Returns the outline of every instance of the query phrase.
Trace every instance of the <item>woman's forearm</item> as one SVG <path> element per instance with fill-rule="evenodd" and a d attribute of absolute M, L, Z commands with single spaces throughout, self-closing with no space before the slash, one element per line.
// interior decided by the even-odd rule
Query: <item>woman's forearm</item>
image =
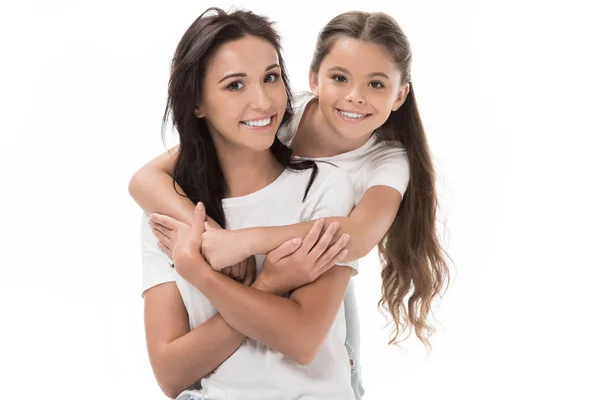
<path fill-rule="evenodd" d="M 158 354 L 155 371 L 158 382 L 165 394 L 174 398 L 181 392 L 214 370 L 224 361 L 235 352 L 244 341 L 246 336 L 240 333 L 227 324 L 221 315 L 217 314 L 185 335 L 165 345 Z"/>
<path fill-rule="evenodd" d="M 191 282 L 203 292 L 231 327 L 247 336 L 268 346 L 290 357 L 299 363 L 305 365 L 312 362 L 330 329 L 334 318 L 341 303 L 350 274 L 350 269 L 346 267 L 337 267 L 345 269 L 341 272 L 346 280 L 341 279 L 340 270 L 325 279 L 325 273 L 322 282 L 310 284 L 320 293 L 304 303 L 295 301 L 293 297 L 285 298 L 260 290 L 260 276 L 252 287 L 245 286 L 221 274 L 211 270 Z M 333 280 L 340 290 L 331 289 Z"/>

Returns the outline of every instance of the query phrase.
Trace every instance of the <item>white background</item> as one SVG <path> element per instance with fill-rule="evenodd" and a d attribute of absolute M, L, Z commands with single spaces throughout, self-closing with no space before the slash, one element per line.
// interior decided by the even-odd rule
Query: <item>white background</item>
<path fill-rule="evenodd" d="M 592 379 L 598 377 L 599 337 L 597 281 L 599 234 L 597 139 L 600 129 L 596 119 L 599 84 L 598 40 L 600 34 L 592 7 L 583 2 L 520 1 L 403 1 L 366 0 L 328 3 L 248 1 L 236 4 L 272 17 L 284 39 L 284 54 L 295 90 L 307 89 L 307 71 L 318 31 L 333 15 L 353 9 L 388 12 L 396 18 L 410 39 L 414 50 L 413 83 L 439 173 L 445 243 L 453 259 L 452 284 L 436 313 L 438 330 L 429 355 L 413 337 L 400 348 L 388 347 L 384 319 L 376 310 L 380 284 L 376 254 L 368 256 L 357 279 L 362 322 L 364 383 L 367 391 L 365 399 L 483 399 L 600 398 Z M 139 209 L 126 193 L 130 175 L 145 162 L 165 149 L 159 137 L 170 59 L 178 41 L 191 22 L 210 4 L 227 8 L 233 3 L 219 1 L 135 2 L 21 1 L 0 6 L 1 219 L 0 332 L 0 399 L 37 397 L 47 399 L 163 399 L 146 358 L 140 290 Z"/>

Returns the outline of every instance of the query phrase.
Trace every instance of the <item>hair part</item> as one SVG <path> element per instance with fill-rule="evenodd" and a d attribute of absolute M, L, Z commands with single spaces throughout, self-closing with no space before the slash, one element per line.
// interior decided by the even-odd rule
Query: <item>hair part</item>
<path fill-rule="evenodd" d="M 317 74 L 323 61 L 339 38 L 350 38 L 376 44 L 387 50 L 394 60 L 402 76 L 400 84 L 410 84 L 410 89 L 404 104 L 397 110 L 392 112 L 386 121 L 375 133 L 383 140 L 402 145 L 407 152 L 410 168 L 410 180 L 395 219 L 390 228 L 378 245 L 379 254 L 382 267 L 382 296 L 378 305 L 392 317 L 394 328 L 390 343 L 396 343 L 409 337 L 413 330 L 424 346 L 431 347 L 429 338 L 435 331 L 428 320 L 432 310 L 432 303 L 448 287 L 449 271 L 444 250 L 440 244 L 436 227 L 438 204 L 435 180 L 435 172 L 423 125 L 418 110 L 411 75 L 412 52 L 408 39 L 396 21 L 388 14 L 353 11 L 339 15 L 330 21 L 320 32 L 310 67 L 313 73 Z"/>

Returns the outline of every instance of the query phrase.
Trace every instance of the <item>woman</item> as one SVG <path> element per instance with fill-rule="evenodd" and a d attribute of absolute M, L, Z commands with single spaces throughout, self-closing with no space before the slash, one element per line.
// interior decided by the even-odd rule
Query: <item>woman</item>
<path fill-rule="evenodd" d="M 169 112 L 180 136 L 180 147 L 174 170 L 175 179 L 196 205 L 192 226 L 180 223 L 172 229 L 174 269 L 169 259 L 157 246 L 146 215 L 142 225 L 142 250 L 146 337 L 151 364 L 160 387 L 169 397 L 205 399 L 271 399 L 292 398 L 353 399 L 345 342 L 345 320 L 342 302 L 350 277 L 357 272 L 351 263 L 339 264 L 346 237 L 327 249 L 338 224 L 329 223 L 321 241 L 319 235 L 324 226 L 323 217 L 348 215 L 353 205 L 351 184 L 348 175 L 334 166 L 306 161 L 291 161 L 291 151 L 275 137 L 279 127 L 289 121 L 291 108 L 286 72 L 280 55 L 279 38 L 267 20 L 250 12 L 237 11 L 230 14 L 211 8 L 201 15 L 183 35 L 173 59 L 165 121 Z M 227 229 L 294 224 L 317 219 L 310 234 L 290 243 L 293 252 L 318 267 L 318 278 L 308 284 L 293 273 L 294 257 L 278 257 L 273 252 L 262 270 L 263 257 L 257 258 L 258 279 L 240 283 L 216 271 L 208 265 L 200 253 L 205 216 Z M 182 391 L 200 381 L 200 389 Z M 291 252 L 282 247 L 278 255 Z"/>

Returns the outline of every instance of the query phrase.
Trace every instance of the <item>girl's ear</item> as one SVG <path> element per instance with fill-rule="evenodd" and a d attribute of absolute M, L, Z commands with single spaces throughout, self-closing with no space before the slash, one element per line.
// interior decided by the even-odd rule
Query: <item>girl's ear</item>
<path fill-rule="evenodd" d="M 410 91 L 410 85 L 407 81 L 399 91 L 397 98 L 392 107 L 392 110 L 395 111 L 399 109 L 400 107 L 405 101 Z"/>

